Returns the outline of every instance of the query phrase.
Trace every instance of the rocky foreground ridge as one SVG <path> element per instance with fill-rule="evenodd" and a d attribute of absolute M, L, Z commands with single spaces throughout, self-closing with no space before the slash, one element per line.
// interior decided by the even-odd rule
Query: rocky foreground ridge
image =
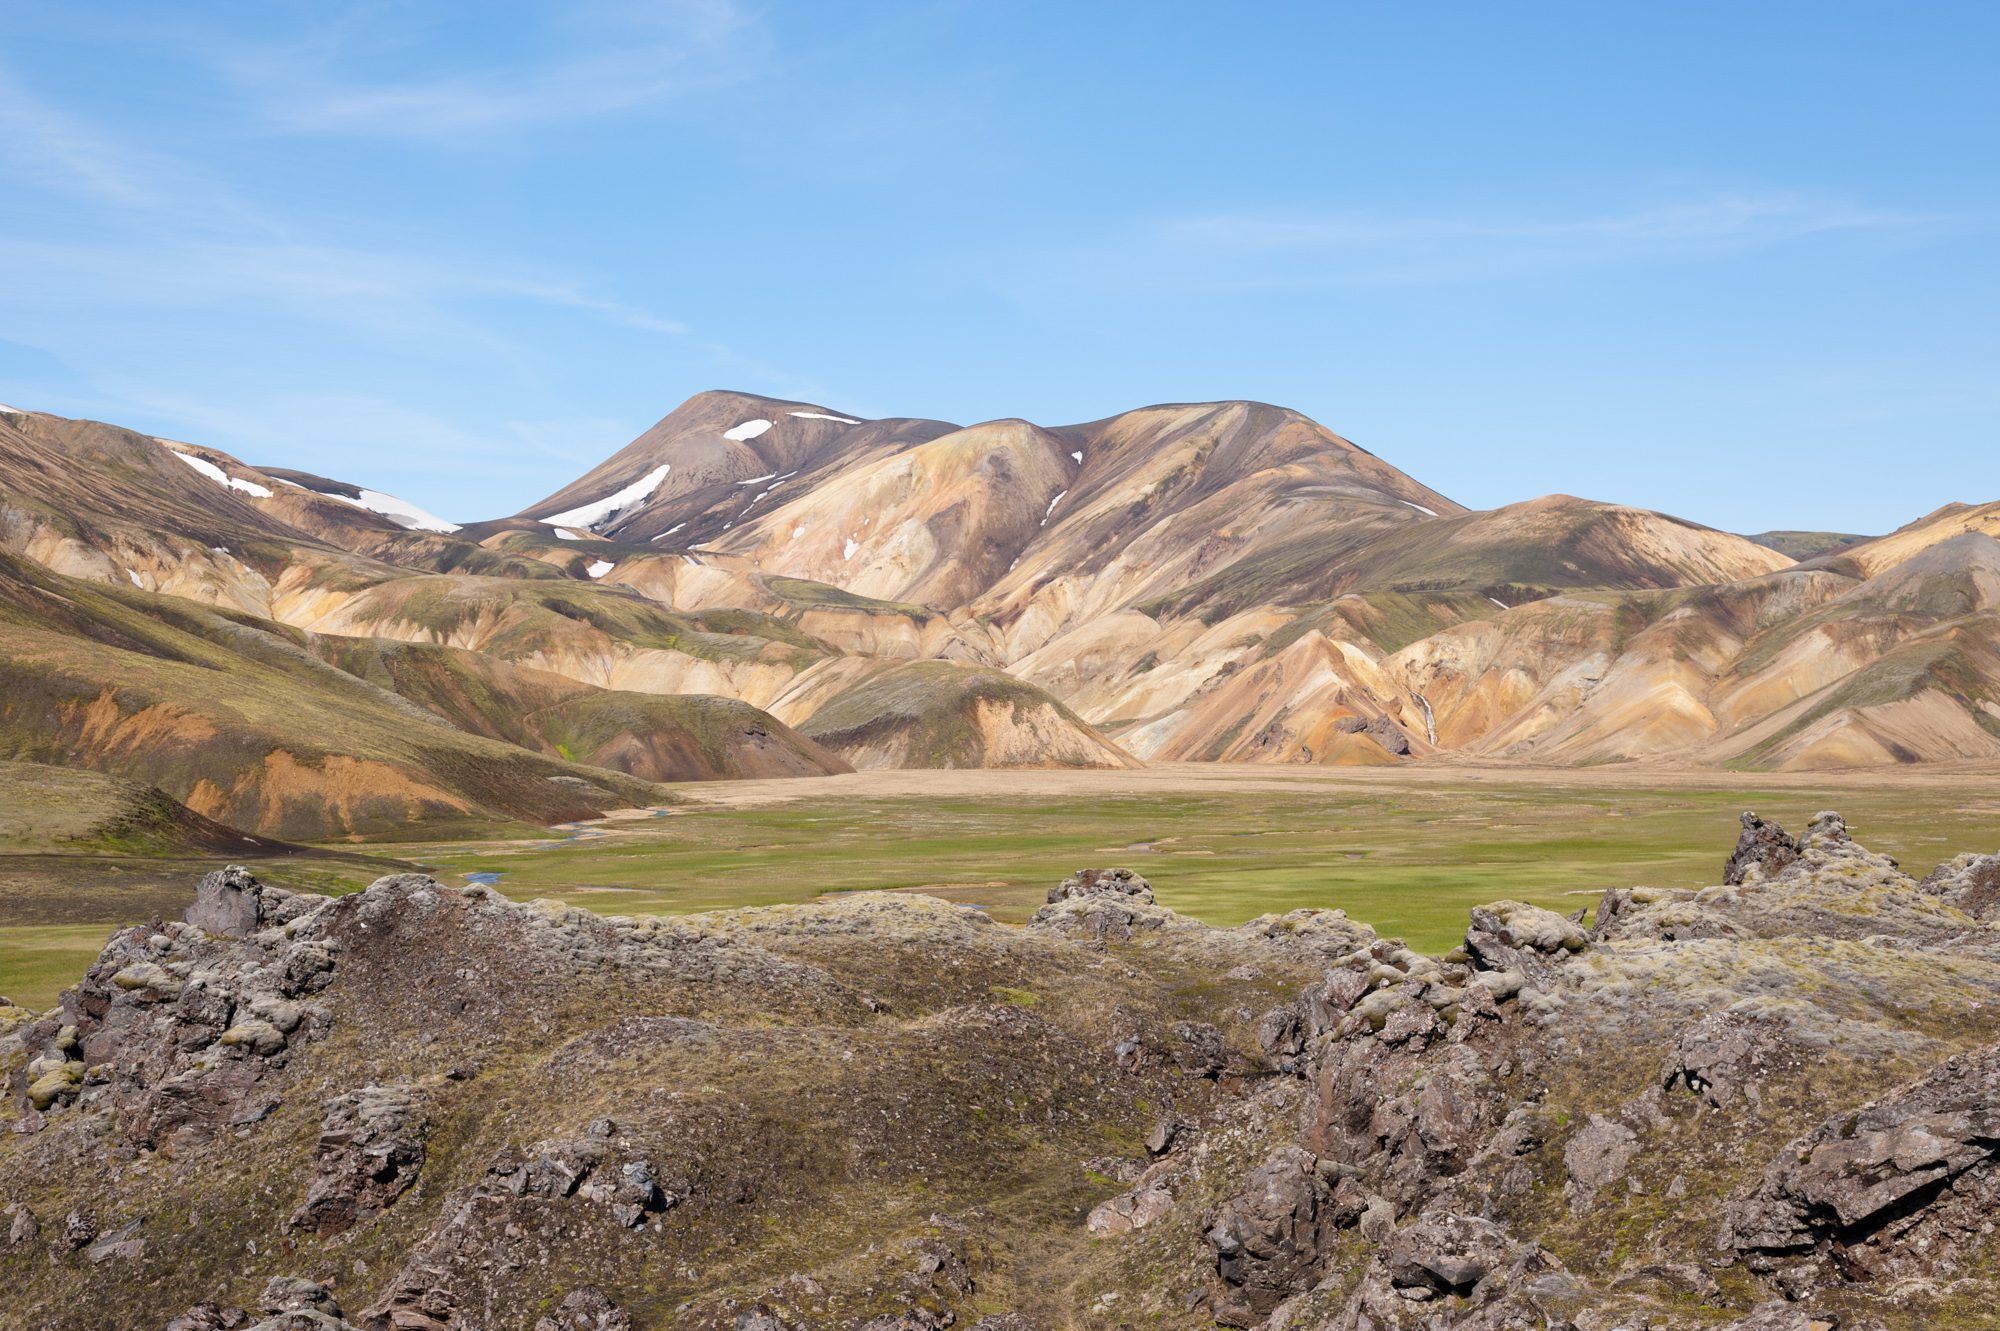
<path fill-rule="evenodd" d="M 1461 948 L 1424 957 L 1332 911 L 1304 910 L 1217 930 L 1167 911 L 1129 870 L 1084 871 L 1060 885 L 1025 930 L 928 896 L 878 894 L 667 920 L 614 919 L 401 874 L 342 899 L 283 893 L 234 868 L 206 877 L 185 920 L 121 930 L 55 1012 L 0 1008 L 0 1327 L 610 1331 L 1254 1326 L 1328 1331 L 1699 1328 L 1780 1331 L 1997 1326 L 2000 1180 L 2000 856 L 1959 858 L 1917 881 L 1823 813 L 1797 839 L 1750 814 L 1722 884 L 1702 891 L 1617 889 L 1571 917 L 1508 901 L 1473 910 Z"/>

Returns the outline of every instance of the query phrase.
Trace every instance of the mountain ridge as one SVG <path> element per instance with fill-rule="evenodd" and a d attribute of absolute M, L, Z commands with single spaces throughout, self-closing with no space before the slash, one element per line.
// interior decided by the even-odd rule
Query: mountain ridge
<path fill-rule="evenodd" d="M 1788 768 L 2000 758 L 2000 503 L 1947 505 L 1873 540 L 1791 532 L 1803 558 L 1666 513 L 1559 494 L 1473 511 L 1298 412 L 1260 402 L 1161 403 L 1073 425 L 854 417 L 818 404 L 716 390 L 692 397 L 577 479 L 512 516 L 455 524 L 355 479 L 249 464 L 221 450 L 38 413 L 0 415 L 0 550 L 83 582 L 187 600 L 310 636 L 310 653 L 393 685 L 386 696 L 470 735 L 655 780 L 833 771 L 845 765 L 1204 762 L 1651 761 Z M 814 734 L 841 737 L 847 756 L 815 745 Z"/>

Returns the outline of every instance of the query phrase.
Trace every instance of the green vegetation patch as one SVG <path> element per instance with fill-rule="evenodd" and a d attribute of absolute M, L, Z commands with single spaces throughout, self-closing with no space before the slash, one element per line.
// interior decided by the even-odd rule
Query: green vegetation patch
<path fill-rule="evenodd" d="M 1424 949 L 1443 952 L 1461 939 L 1469 907 L 1506 897 L 1569 911 L 1591 904 L 1609 886 L 1695 887 L 1716 883 L 1746 807 L 1799 828 L 1820 808 L 1840 808 L 1870 846 L 1896 856 L 1918 873 L 1958 852 L 2000 849 L 2000 801 L 1978 786 L 1856 790 L 1788 783 L 1781 789 L 1652 789 L 1580 779 L 1559 784 L 1469 784 L 1315 781 L 1292 793 L 1227 790 L 1054 799 L 1035 796 L 1029 780 L 1018 797 L 857 800 L 830 794 L 778 805 L 738 808 L 693 805 L 579 836 L 524 843 L 414 847 L 404 851 L 460 881 L 465 873 L 498 873 L 498 889 L 518 900 L 546 896 L 612 914 L 676 913 L 809 900 L 824 893 L 876 889 L 925 892 L 986 910 L 1003 921 L 1024 922 L 1057 881 L 1081 867 L 1125 865 L 1149 877 L 1163 904 L 1221 926 L 1299 907 L 1335 907 Z"/>
<path fill-rule="evenodd" d="M 905 765 L 923 768 L 973 767 L 980 763 L 984 743 L 975 723 L 976 705 L 990 701 L 1011 703 L 1016 710 L 1049 706 L 1082 727 L 1083 723 L 1045 691 L 998 670 L 923 660 L 894 667 L 864 679 L 830 699 L 799 729 L 810 738 L 835 749 L 846 749 L 902 733 L 910 747 Z"/>
<path fill-rule="evenodd" d="M 762 583 L 770 593 L 790 605 L 805 609 L 849 609 L 906 617 L 920 624 L 936 617 L 937 612 L 918 604 L 891 601 L 870 597 L 817 581 L 781 576 L 769 576 Z"/>

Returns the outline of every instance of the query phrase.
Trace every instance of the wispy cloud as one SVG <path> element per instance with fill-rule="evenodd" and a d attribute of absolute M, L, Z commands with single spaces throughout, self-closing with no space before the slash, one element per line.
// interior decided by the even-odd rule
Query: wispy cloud
<path fill-rule="evenodd" d="M 32 95 L 8 70 L 0 67 L 0 162 L 7 163 L 16 183 L 69 193 L 120 209 L 155 210 L 167 205 L 181 172 L 170 159 L 141 152 L 119 144 Z"/>
<path fill-rule="evenodd" d="M 1500 276 L 1531 269 L 1704 259 L 1836 233 L 1909 232 L 1966 221 L 1954 216 L 1880 207 L 1846 199 L 1779 191 L 1723 191 L 1620 210 L 1587 211 L 1574 215 L 1389 215 L 1376 213 L 1226 214 L 1170 218 L 1153 224 L 1139 241 L 1154 251 L 1210 261 L 1245 278 L 1275 268 L 1287 279 L 1343 283 L 1418 282 Z"/>
<path fill-rule="evenodd" d="M 149 426 L 272 463 L 292 462 L 390 487 L 400 482 L 414 500 L 464 518 L 550 487 L 551 459 L 565 472 L 614 450 L 645 424 L 592 416 L 514 417 L 516 412 L 563 410 L 548 394 L 553 338 L 627 330 L 660 343 L 659 355 L 725 366 L 734 354 L 673 316 L 629 299 L 600 278 L 512 255 L 468 251 L 459 235 L 430 240 L 360 218 L 300 214 L 214 174 L 198 149 L 150 147 L 138 129 L 110 132 L 80 108 L 32 89 L 25 78 L 0 63 L 0 164 L 11 193 L 0 227 L 0 325 L 19 351 L 43 359 L 40 383 L 10 383 L 11 402 Z M 371 364 L 399 388 L 342 390 L 322 364 Z M 269 355 L 241 365 L 232 352 L 246 338 L 268 337 Z M 786 377 L 764 366 L 756 380 L 767 386 Z M 413 388 L 428 376 L 440 386 L 435 395 Z M 512 386 L 482 397 L 467 385 Z M 551 72 L 545 89 L 577 73 Z"/>
<path fill-rule="evenodd" d="M 462 475 L 469 461 L 477 461 L 483 473 L 491 469 L 529 471 L 510 467 L 504 454 L 496 456 L 496 439 L 429 412 L 365 393 L 282 393 L 248 397 L 223 404 L 192 395 L 138 385 L 123 396 L 133 410 L 186 421 L 202 442 L 236 452 L 252 463 L 282 463 L 287 455 L 341 456 L 362 469 L 393 457 L 399 470 Z"/>
<path fill-rule="evenodd" d="M 308 228 L 271 214 L 173 157 L 124 145 L 36 96 L 0 67 L 0 158 L 42 191 L 95 204 L 87 226 L 70 226 L 59 238 L 0 229 L 10 301 L 22 302 L 38 291 L 68 303 L 98 298 L 110 303 L 213 306 L 234 300 L 283 305 L 306 317 L 421 335 L 456 335 L 488 344 L 491 336 L 454 306 L 479 297 L 515 300 L 594 315 L 611 324 L 668 335 L 688 335 L 686 324 L 603 293 L 573 276 L 521 271 L 502 262 L 484 264 L 310 238 Z"/>
<path fill-rule="evenodd" d="M 532 34 L 529 49 L 468 68 L 437 64 L 392 79 L 355 73 L 356 66 L 379 66 L 396 41 L 378 22 L 334 24 L 311 42 L 279 46 L 236 47 L 219 64 L 265 125 L 285 132 L 444 140 L 530 125 L 614 114 L 723 89 L 753 78 L 767 51 L 763 27 L 730 0 L 657 0 L 653 3 L 577 5 L 548 11 L 539 23 L 522 23 Z M 467 19 L 484 36 L 495 28 L 481 6 Z"/>
<path fill-rule="evenodd" d="M 1410 213 L 1354 210 L 1241 211 L 1160 216 L 1074 240 L 992 253 L 952 270 L 1019 302 L 1049 307 L 1101 301 L 1108 295 L 1194 300 L 1232 293 L 1324 291 L 1489 282 L 1660 265 L 1713 263 L 1752 252 L 1839 236 L 1894 244 L 1966 228 L 1991 227 L 1995 218 L 1883 206 L 1836 196 L 1781 190 L 1709 189 L 1622 207 Z"/>

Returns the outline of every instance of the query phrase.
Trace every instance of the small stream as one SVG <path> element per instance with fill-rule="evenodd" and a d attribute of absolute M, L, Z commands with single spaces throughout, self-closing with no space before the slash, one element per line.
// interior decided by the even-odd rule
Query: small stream
<path fill-rule="evenodd" d="M 536 850 L 549 850 L 606 837 L 609 833 L 599 826 L 580 823 L 554 824 L 551 830 L 565 834 L 557 838 L 537 843 Z M 496 887 L 506 875 L 506 871 L 472 871 L 461 875 L 469 885 Z M 672 810 L 662 806 L 651 811 L 654 818 L 670 817 Z"/>

